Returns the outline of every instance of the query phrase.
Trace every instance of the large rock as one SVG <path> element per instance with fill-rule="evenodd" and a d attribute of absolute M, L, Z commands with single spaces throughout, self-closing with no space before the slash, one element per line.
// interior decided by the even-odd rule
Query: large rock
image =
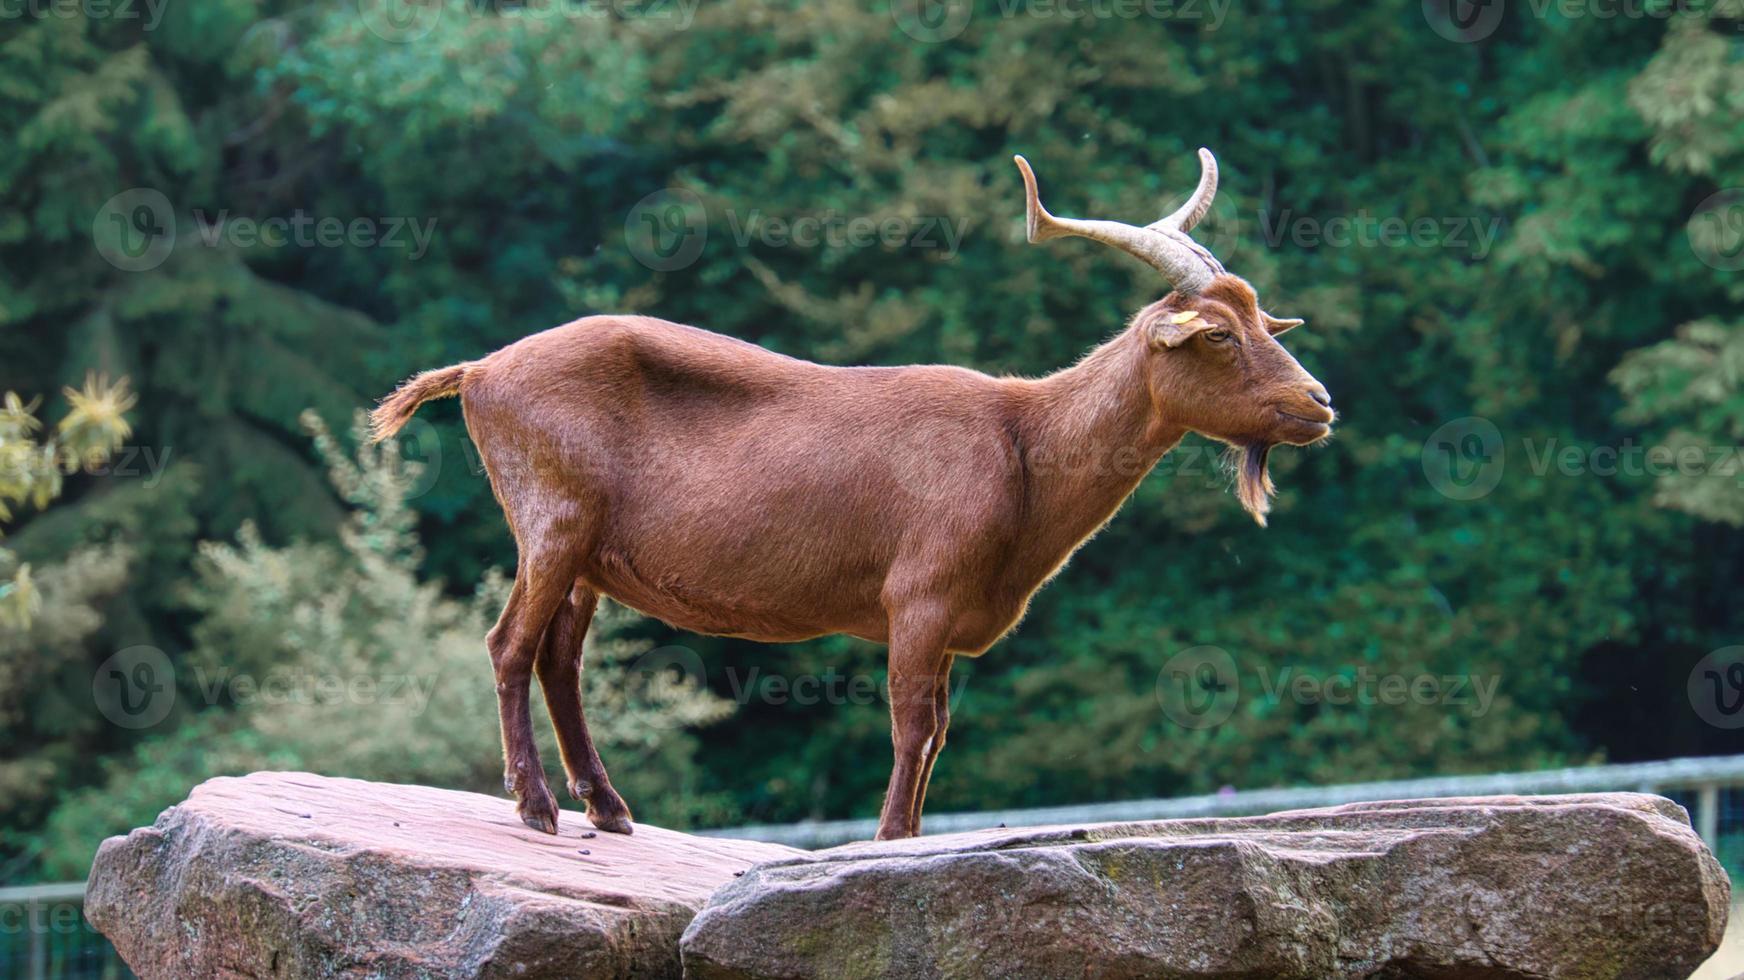
<path fill-rule="evenodd" d="M 1505 797 L 1360 804 L 1260 817 L 986 831 L 890 843 L 858 844 L 767 862 L 722 888 L 687 928 L 682 942 L 686 975 L 697 980 L 736 978 L 1121 977 L 1278 980 L 1340 978 L 1681 980 L 1706 959 L 1722 939 L 1731 885 L 1678 806 L 1654 795 L 1607 794 L 1534 798 Z"/>
<path fill-rule="evenodd" d="M 520 823 L 510 801 L 473 794 L 290 773 L 260 773 L 208 781 L 150 826 L 104 842 L 91 870 L 85 912 L 144 980 L 208 977 L 678 977 L 678 935 L 712 892 L 754 863 L 803 853 L 775 845 L 695 837 L 638 824 L 633 836 L 596 833 L 580 813 L 565 812 L 559 836 L 539 834 Z"/>

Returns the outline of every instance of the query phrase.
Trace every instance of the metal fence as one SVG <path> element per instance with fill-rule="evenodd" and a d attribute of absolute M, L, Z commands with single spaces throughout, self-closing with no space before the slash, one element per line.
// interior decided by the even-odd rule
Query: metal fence
<path fill-rule="evenodd" d="M 1692 824 L 1737 881 L 1744 878 L 1744 755 L 1500 774 L 1428 778 L 1304 788 L 1236 791 L 1201 796 L 1015 810 L 926 815 L 925 832 L 936 834 L 991 828 L 1249 815 L 1378 800 L 1500 795 L 1535 795 L 1619 791 L 1653 792 L 1675 800 L 1690 812 Z M 759 840 L 812 849 L 869 839 L 875 834 L 877 820 L 865 819 L 735 827 L 701 832 L 708 835 Z"/>
<path fill-rule="evenodd" d="M 1309 788 L 1242 791 L 1183 798 L 928 816 L 927 831 L 934 834 L 997 827 L 1245 815 L 1376 800 L 1461 796 L 1524 795 L 1616 791 L 1650 792 L 1670 797 L 1690 811 L 1693 825 L 1737 881 L 1744 881 L 1744 755 L 1495 775 L 1431 778 Z M 0 888 L 0 980 L 130 980 L 134 977 L 108 943 L 83 918 L 84 882 Z M 762 840 L 806 848 L 819 848 L 873 837 L 875 820 L 843 820 L 739 827 L 701 832 L 707 835 Z"/>
<path fill-rule="evenodd" d="M 0 888 L 0 978 L 24 980 L 129 980 L 135 977 L 108 942 L 83 917 L 84 882 Z"/>

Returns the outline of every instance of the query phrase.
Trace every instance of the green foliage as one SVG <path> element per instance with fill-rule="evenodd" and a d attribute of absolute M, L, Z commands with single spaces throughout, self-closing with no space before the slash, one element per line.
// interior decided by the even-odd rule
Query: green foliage
<path fill-rule="evenodd" d="M 1012 152 L 1027 154 L 1060 214 L 1139 219 L 1160 214 L 1192 185 L 1196 145 L 1218 151 L 1224 187 L 1203 236 L 1279 315 L 1308 318 L 1287 344 L 1333 393 L 1345 419 L 1328 447 L 1273 454 L 1281 492 L 1269 531 L 1251 526 L 1194 438 L 1038 599 L 1020 630 L 979 661 L 958 664 L 962 693 L 928 805 L 962 809 L 1718 751 L 1724 734 L 1692 720 L 1682 686 L 1691 663 L 1744 630 L 1744 489 L 1737 484 L 1742 273 L 1729 270 L 1744 207 L 1744 9 L 1734 0 L 1601 18 L 1587 5 L 1506 4 L 1494 34 L 1466 45 L 1437 35 L 1417 2 L 1190 5 L 1200 16 L 1064 17 L 1062 5 L 980 2 L 959 35 L 921 44 L 889 6 L 732 0 L 700 5 L 430 4 L 403 35 L 338 0 L 172 0 L 155 28 L 118 18 L 15 18 L 0 29 L 0 390 L 48 391 L 95 371 L 133 379 L 135 440 L 158 454 L 144 472 L 69 475 L 61 503 L 18 524 L 7 541 L 43 599 L 29 631 L 1 638 L 0 707 L 0 847 L 21 873 L 73 873 L 97 834 L 146 818 L 203 773 L 284 764 L 493 789 L 497 754 L 482 636 L 513 547 L 451 404 L 427 407 L 416 452 L 433 464 L 404 506 L 386 491 L 406 478 L 383 460 L 349 464 L 336 436 L 309 452 L 298 413 L 340 420 L 414 371 L 459 361 L 585 313 L 644 311 L 832 363 L 946 362 L 1031 375 L 1066 365 L 1158 293 L 1153 273 L 1083 241 L 1027 245 Z M 588 694 L 614 777 L 639 816 L 676 823 L 874 813 L 890 752 L 883 704 L 804 705 L 753 698 L 705 740 L 648 736 L 633 688 L 614 708 L 613 682 Z M 425 713 L 210 702 L 195 679 L 288 667 L 350 675 L 387 671 L 440 678 Z M 112 652 L 143 643 L 176 653 L 181 713 L 142 740 L 93 716 L 91 672 Z M 688 636 L 722 695 L 754 664 L 768 675 L 882 674 L 880 650 L 842 637 L 782 648 Z M 1282 673 L 1313 678 L 1459 676 L 1496 685 L 1483 713 L 1445 705 L 1343 705 L 1267 692 Z M 211 231 L 224 220 L 319 217 L 433 223 L 422 254 L 360 242 L 276 248 Z M 1229 652 L 1241 697 L 1223 724 L 1185 728 L 1166 712 L 1157 677 L 1177 652 L 1205 644 Z M 1428 479 L 1438 429 L 1472 415 L 1497 427 L 1507 460 L 1492 492 L 1455 500 Z M 636 258 L 643 201 L 660 191 L 695 194 L 708 232 L 694 263 L 659 271 Z M 154 268 L 132 272 L 109 260 L 140 228 L 101 220 L 116 195 L 138 188 L 162 193 L 176 241 Z M 1340 244 L 1292 233 L 1362 216 L 1458 224 L 1466 243 Z M 900 240 L 779 241 L 755 229 L 803 219 L 897 221 Z M 1598 471 L 1594 461 L 1627 446 L 1703 449 L 1701 472 Z M 670 630 L 603 614 L 602 662 L 619 643 L 672 641 Z"/>
<path fill-rule="evenodd" d="M 71 408 L 46 439 L 40 436 L 41 424 L 35 414 L 39 399 L 26 404 L 15 392 L 7 392 L 0 404 L 0 522 L 14 517 L 12 507 L 28 504 L 40 511 L 63 492 L 63 476 L 103 466 L 133 431 L 124 415 L 136 402 L 124 378 L 111 386 L 106 380 L 88 376 L 83 389 L 64 389 Z M 0 625 L 24 631 L 41 607 L 42 599 L 27 563 L 20 563 L 11 552 L 0 548 Z"/>
<path fill-rule="evenodd" d="M 1657 463 L 1655 503 L 1711 521 L 1744 527 L 1744 464 L 1739 447 L 1744 446 L 1744 321 L 1728 324 L 1711 318 L 1680 326 L 1676 337 L 1627 354 L 1611 377 L 1630 399 L 1622 414 L 1628 421 L 1665 429 L 1657 443 L 1664 451 Z"/>
<path fill-rule="evenodd" d="M 1659 51 L 1629 84 L 1630 103 L 1655 132 L 1651 148 L 1654 159 L 1674 171 L 1737 177 L 1744 152 L 1744 128 L 1738 121 L 1744 114 L 1744 63 L 1736 56 L 1736 25 L 1744 19 L 1744 1 L 1717 0 L 1684 8 L 1671 20 Z"/>

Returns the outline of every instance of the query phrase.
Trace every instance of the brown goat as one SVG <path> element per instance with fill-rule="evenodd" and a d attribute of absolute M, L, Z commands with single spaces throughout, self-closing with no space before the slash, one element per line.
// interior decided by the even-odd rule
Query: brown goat
<path fill-rule="evenodd" d="M 643 316 L 593 316 L 525 338 L 483 359 L 421 374 L 387 397 L 373 415 L 375 438 L 391 437 L 427 399 L 456 395 L 518 546 L 517 572 L 506 608 L 486 639 L 496 673 L 507 785 L 526 824 L 554 834 L 558 810 L 532 739 L 529 680 L 537 672 L 558 737 L 570 791 L 600 830 L 631 833 L 631 812 L 613 788 L 589 735 L 579 693 L 582 641 L 600 594 L 688 631 L 782 643 L 842 632 L 887 645 L 895 762 L 877 833 L 880 840 L 917 834 L 926 786 L 948 726 L 948 674 L 955 655 L 980 656 L 1021 619 L 1031 596 L 1110 518 L 1148 472 L 1190 430 L 1244 451 L 1237 475 L 1239 500 L 1263 524 L 1271 487 L 1264 466 L 1269 446 L 1310 444 L 1327 436 L 1334 416 L 1326 392 L 1274 338 L 1294 324 L 1262 312 L 1252 289 L 1186 237 L 1216 192 L 1216 164 L 1201 150 L 1205 176 L 1186 207 L 1150 227 L 1056 219 L 1041 208 L 1024 161 L 1031 241 L 1076 234 L 1113 244 L 1157 266 L 1176 288 L 1076 365 L 1040 379 L 995 377 L 953 366 L 831 367 L 794 359 L 715 333 Z"/>

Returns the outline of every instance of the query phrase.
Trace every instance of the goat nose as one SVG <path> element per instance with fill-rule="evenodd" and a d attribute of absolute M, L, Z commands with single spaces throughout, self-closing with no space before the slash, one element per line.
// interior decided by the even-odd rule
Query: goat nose
<path fill-rule="evenodd" d="M 1312 399 L 1323 407 L 1331 407 L 1331 398 L 1324 386 L 1318 383 L 1313 383 L 1306 391 Z"/>

